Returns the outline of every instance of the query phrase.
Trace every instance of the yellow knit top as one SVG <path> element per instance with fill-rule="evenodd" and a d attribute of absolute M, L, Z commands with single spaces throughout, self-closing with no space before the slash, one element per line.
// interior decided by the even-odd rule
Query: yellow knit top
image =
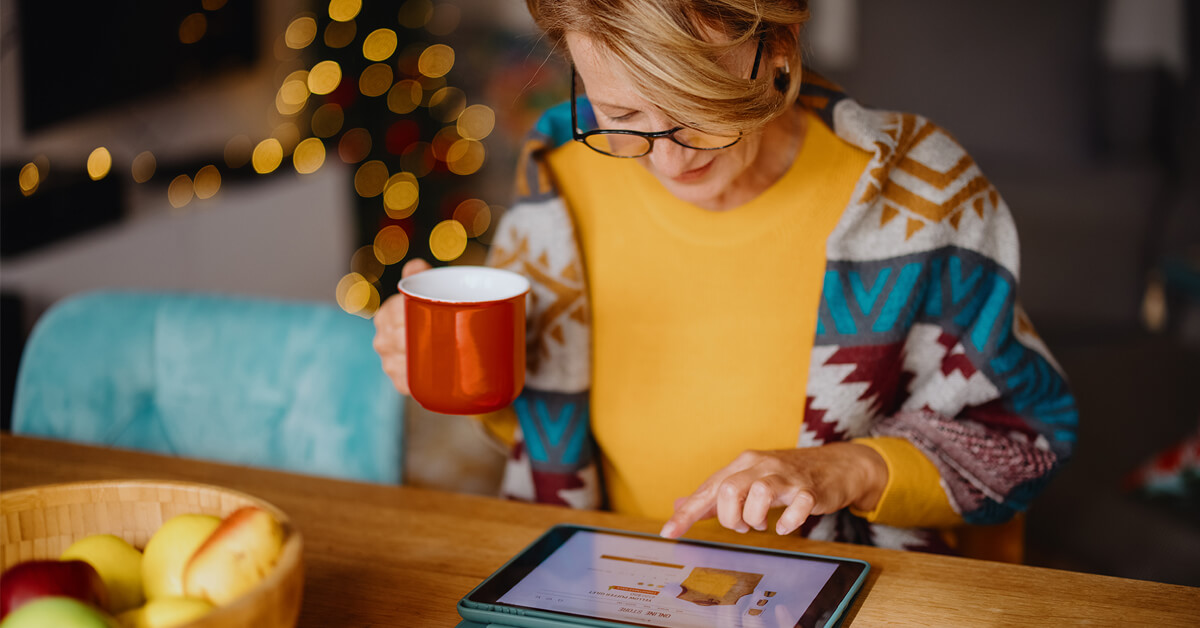
<path fill-rule="evenodd" d="M 747 449 L 794 448 L 797 443 L 806 406 L 806 385 L 825 265 L 825 244 L 871 155 L 838 139 L 815 115 L 810 114 L 806 139 L 784 177 L 753 200 L 730 211 L 708 211 L 673 197 L 636 160 L 612 159 L 572 141 L 550 153 L 548 162 L 575 222 L 587 272 L 593 331 L 592 427 L 599 449 L 610 506 L 616 511 L 664 519 L 672 514 L 674 499 L 691 494 L 705 479 Z M 940 486 L 937 469 L 907 440 L 859 439 L 882 453 L 892 477 L 876 512 L 864 513 L 869 519 L 896 525 L 939 525 L 959 521 Z"/>

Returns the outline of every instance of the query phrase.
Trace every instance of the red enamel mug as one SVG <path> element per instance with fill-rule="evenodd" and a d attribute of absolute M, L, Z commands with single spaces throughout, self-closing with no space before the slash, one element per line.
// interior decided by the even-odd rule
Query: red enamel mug
<path fill-rule="evenodd" d="M 525 277 L 510 271 L 478 266 L 448 266 L 425 271 L 400 280 L 399 288 L 405 299 L 408 380 L 412 396 L 426 409 L 443 414 L 481 414 L 501 409 L 512 403 L 523 388 L 525 372 L 525 301 L 531 285 Z"/>

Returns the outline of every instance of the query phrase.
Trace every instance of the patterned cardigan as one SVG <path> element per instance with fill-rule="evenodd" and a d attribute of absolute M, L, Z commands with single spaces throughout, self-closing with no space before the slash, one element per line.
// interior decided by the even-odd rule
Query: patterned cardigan
<path fill-rule="evenodd" d="M 826 268 L 807 387 L 806 410 L 797 448 L 866 436 L 896 436 L 908 439 L 935 464 L 952 507 L 970 524 L 1001 523 L 1025 508 L 1072 452 L 1078 411 L 1062 374 L 1017 302 L 1018 239 L 1009 209 L 975 163 L 949 134 L 921 116 L 865 109 L 832 84 L 810 72 L 800 98 L 842 140 L 874 154 L 826 244 Z M 528 327 L 527 388 L 513 405 L 517 426 L 501 491 L 510 498 L 588 508 L 604 507 L 603 488 L 589 427 L 590 331 L 585 269 L 571 217 L 542 156 L 572 138 L 566 104 L 546 112 L 524 145 L 517 183 L 518 200 L 499 223 L 488 263 L 520 272 L 532 281 Z M 913 549 L 941 550 L 940 537 L 934 530 L 896 528 L 867 522 L 845 511 L 808 520 L 801 532 L 813 538 Z M 579 114 L 592 114 L 584 102 Z"/>

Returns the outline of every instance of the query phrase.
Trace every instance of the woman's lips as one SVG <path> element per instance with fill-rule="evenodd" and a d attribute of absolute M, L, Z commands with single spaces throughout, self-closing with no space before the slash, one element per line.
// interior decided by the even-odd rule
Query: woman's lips
<path fill-rule="evenodd" d="M 713 162 L 711 161 L 703 166 L 690 170 L 689 170 L 670 178 L 674 181 L 680 183 L 689 183 L 704 177 L 710 169 Z"/>

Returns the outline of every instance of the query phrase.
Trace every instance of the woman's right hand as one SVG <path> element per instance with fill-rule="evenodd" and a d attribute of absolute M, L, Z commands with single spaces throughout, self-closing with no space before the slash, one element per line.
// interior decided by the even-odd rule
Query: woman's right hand
<path fill-rule="evenodd" d="M 387 299 L 380 307 L 373 318 L 376 330 L 373 345 L 380 357 L 383 369 L 399 392 L 406 395 L 410 394 L 407 373 L 404 298 L 401 293 Z M 421 259 L 412 259 L 403 266 L 401 276 L 405 278 L 433 267 L 429 263 Z"/>

